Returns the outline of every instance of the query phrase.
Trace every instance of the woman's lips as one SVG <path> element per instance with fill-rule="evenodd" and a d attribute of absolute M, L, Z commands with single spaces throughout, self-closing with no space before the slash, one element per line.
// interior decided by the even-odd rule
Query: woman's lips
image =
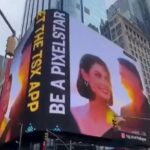
<path fill-rule="evenodd" d="M 104 88 L 99 88 L 103 93 L 108 94 L 110 93 L 108 89 Z"/>

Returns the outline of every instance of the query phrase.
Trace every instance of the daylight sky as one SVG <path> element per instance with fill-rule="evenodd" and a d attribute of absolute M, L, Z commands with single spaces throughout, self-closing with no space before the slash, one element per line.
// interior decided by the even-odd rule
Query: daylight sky
<path fill-rule="evenodd" d="M 2 10 L 6 17 L 9 21 L 12 26 L 15 30 L 17 34 L 17 37 L 19 37 L 21 30 L 22 21 L 24 9 L 25 0 L 0 0 L 0 9 Z M 9 29 L 3 20 L 1 16 L 0 17 L 0 36 L 1 34 L 0 41 L 0 55 L 5 55 L 5 49 L 6 45 L 7 37 L 11 35 L 11 33 Z M 106 5 L 106 9 L 107 8 L 115 1 L 117 0 L 105 0 Z"/>

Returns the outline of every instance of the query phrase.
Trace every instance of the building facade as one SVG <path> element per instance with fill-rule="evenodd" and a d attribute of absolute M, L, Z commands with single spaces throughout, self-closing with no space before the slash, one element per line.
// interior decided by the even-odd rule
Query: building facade
<path fill-rule="evenodd" d="M 107 16 L 109 21 L 116 13 L 119 13 L 127 19 L 136 26 L 137 26 L 144 32 L 146 36 L 150 39 L 150 35 L 148 34 L 150 30 L 150 2 L 147 0 L 117 0 L 114 4 L 110 6 L 110 7 L 107 11 Z"/>
<path fill-rule="evenodd" d="M 149 14 L 150 2 L 147 0 L 117 0 L 114 4 L 113 3 L 107 11 L 107 13 L 108 23 L 101 24 L 101 33 L 106 37 L 114 42 L 124 49 L 127 54 L 140 62 L 142 69 L 143 76 L 146 89 L 145 88 L 148 97 L 150 101 L 150 48 L 150 37 L 149 33 L 150 29 L 150 23 L 149 19 L 150 13 Z"/>
<path fill-rule="evenodd" d="M 141 29 L 134 25 L 128 20 L 124 17 L 118 13 L 119 14 L 115 14 L 109 21 L 108 19 L 109 24 L 110 36 L 111 34 L 110 39 L 115 43 L 124 49 L 125 53 L 134 59 L 135 59 L 139 61 L 141 65 L 144 83 L 146 88 L 145 90 L 147 95 L 150 101 L 150 61 L 150 46 L 148 38 L 146 37 L 144 33 Z"/>
<path fill-rule="evenodd" d="M 93 2 L 85 0 L 26 0 L 25 9 L 22 27 L 22 36 L 23 36 L 33 22 L 34 20 L 34 18 L 37 13 L 38 12 L 42 10 L 51 9 L 57 9 L 65 11 L 71 15 L 73 17 L 77 19 L 86 25 L 94 29 L 99 32 L 99 28 L 101 19 L 106 20 L 106 18 L 105 5 L 103 0 L 96 0 Z"/>

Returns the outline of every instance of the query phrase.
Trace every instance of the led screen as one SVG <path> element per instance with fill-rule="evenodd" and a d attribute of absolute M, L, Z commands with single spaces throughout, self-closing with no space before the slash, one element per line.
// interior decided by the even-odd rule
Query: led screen
<path fill-rule="evenodd" d="M 134 60 L 128 57 L 124 54 L 122 49 L 87 27 L 73 19 L 69 17 L 69 15 L 63 12 L 55 10 L 49 10 L 47 11 L 42 11 L 36 16 L 34 28 L 30 30 L 19 45 L 16 52 L 12 65 L 10 73 L 12 80 L 9 101 L 7 111 L 4 113 L 7 123 L 1 135 L 1 139 L 6 142 L 20 134 L 20 125 L 23 125 L 24 132 L 28 133 L 37 130 L 43 130 L 48 129 L 53 131 L 77 133 L 78 134 L 99 137 L 112 138 L 110 139 L 118 138 L 135 140 L 144 143 L 148 143 L 148 131 L 150 112 L 148 101 L 145 95 L 145 89 L 142 83 L 142 75 L 139 64 Z"/>

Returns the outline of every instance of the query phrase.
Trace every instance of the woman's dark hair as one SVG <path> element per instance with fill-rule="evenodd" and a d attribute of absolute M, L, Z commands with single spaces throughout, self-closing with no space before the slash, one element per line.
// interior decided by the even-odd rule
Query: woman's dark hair
<path fill-rule="evenodd" d="M 77 82 L 77 86 L 78 92 L 79 92 L 81 96 L 85 97 L 91 100 L 95 98 L 95 94 L 92 91 L 90 87 L 90 86 L 85 83 L 86 82 L 83 78 L 81 73 L 81 69 L 82 69 L 87 73 L 88 73 L 91 67 L 96 63 L 104 67 L 104 68 L 108 74 L 110 80 L 110 74 L 108 69 L 106 65 L 99 57 L 89 54 L 84 54 L 86 55 L 83 55 L 80 61 L 79 70 L 78 78 Z M 113 103 L 112 94 L 111 92 L 111 97 L 109 101 L 109 105 L 112 105 Z"/>
<path fill-rule="evenodd" d="M 139 81 L 141 88 L 143 91 L 143 87 L 141 79 L 138 71 L 134 64 L 123 58 L 118 58 L 118 60 L 119 64 L 124 66 L 125 67 L 137 77 Z"/>

